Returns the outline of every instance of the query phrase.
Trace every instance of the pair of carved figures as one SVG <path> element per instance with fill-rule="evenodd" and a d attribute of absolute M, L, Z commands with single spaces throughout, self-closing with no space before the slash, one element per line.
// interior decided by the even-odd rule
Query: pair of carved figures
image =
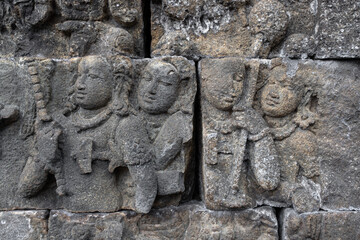
<path fill-rule="evenodd" d="M 183 58 L 172 58 L 156 59 L 149 62 L 142 73 L 137 93 L 138 109 L 133 107 L 129 100 L 133 82 L 133 67 L 130 58 L 116 57 L 109 59 L 97 56 L 83 57 L 78 64 L 78 74 L 74 88 L 70 91 L 69 100 L 64 111 L 58 111 L 50 117 L 37 103 L 38 117 L 35 127 L 36 134 L 34 151 L 29 158 L 20 178 L 18 191 L 25 197 L 32 197 L 43 188 L 50 173 L 56 177 L 57 191 L 65 209 L 77 211 L 115 211 L 122 208 L 122 198 L 119 184 L 119 168 L 127 168 L 135 185 L 135 211 L 142 213 L 149 212 L 157 195 L 179 194 L 185 190 L 183 176 L 185 165 L 180 156 L 186 143 L 192 139 L 191 116 L 192 106 L 182 99 L 187 90 L 187 86 L 193 85 L 192 66 Z M 34 72 L 33 65 L 28 71 Z M 35 100 L 37 95 L 42 93 L 35 93 Z M 35 83 L 34 92 L 37 88 Z"/>
<path fill-rule="evenodd" d="M 288 76 L 286 66 L 274 63 L 264 86 L 259 86 L 260 63 L 256 60 L 247 62 L 235 59 L 203 60 L 201 65 L 202 69 L 203 119 L 203 147 L 203 173 L 204 197 L 208 206 L 216 209 L 227 208 L 252 207 L 256 205 L 255 200 L 259 200 L 256 195 L 262 195 L 266 192 L 285 197 L 277 199 L 272 199 L 268 196 L 270 201 L 289 202 L 288 198 L 292 196 L 292 202 L 298 211 L 313 211 L 319 208 L 319 200 L 311 198 L 306 186 L 315 184 L 310 180 L 318 175 L 315 134 L 305 129 L 315 123 L 315 116 L 311 104 L 314 93 L 305 87 L 304 78 L 300 77 Z M 303 204 L 298 201 L 307 201 L 312 203 Z M 254 98 L 261 99 L 254 103 Z M 259 94 L 255 92 L 260 88 Z"/>

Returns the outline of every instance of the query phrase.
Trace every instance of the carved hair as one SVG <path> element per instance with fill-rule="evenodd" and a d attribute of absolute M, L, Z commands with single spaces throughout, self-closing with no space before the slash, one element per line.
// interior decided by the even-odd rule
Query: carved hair
<path fill-rule="evenodd" d="M 176 100 L 173 104 L 168 110 L 168 114 L 172 114 L 176 112 L 181 111 L 184 113 L 188 114 L 192 112 L 193 102 L 196 92 L 196 87 L 192 86 L 195 85 L 194 66 L 191 65 L 188 60 L 182 57 L 166 57 L 160 60 L 167 63 L 168 63 L 175 67 L 179 76 L 179 82 L 178 95 Z"/>
<path fill-rule="evenodd" d="M 111 72 L 113 77 L 113 86 L 112 101 L 110 107 L 113 112 L 120 116 L 125 116 L 129 114 L 132 110 L 129 101 L 129 94 L 131 90 L 132 86 L 132 64 L 130 59 L 125 57 L 113 57 L 108 59 L 99 56 L 100 59 L 111 68 Z M 63 114 L 67 115 L 76 110 L 78 107 L 75 100 L 75 80 L 74 83 L 69 92 L 67 100 Z M 74 78 L 77 78 L 77 74 L 75 74 Z"/>

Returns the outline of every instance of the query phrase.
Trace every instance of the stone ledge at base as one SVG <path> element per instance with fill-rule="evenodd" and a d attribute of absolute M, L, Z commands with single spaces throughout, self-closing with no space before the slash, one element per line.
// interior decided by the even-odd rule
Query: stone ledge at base
<path fill-rule="evenodd" d="M 284 209 L 280 216 L 280 223 L 281 239 L 288 240 L 314 239 L 321 240 L 325 240 L 340 239 L 345 240 L 356 239 L 360 239 L 360 230 L 359 226 L 360 222 L 360 211 L 338 211 L 328 212 L 322 211 L 310 213 L 298 214 L 292 209 Z"/>
<path fill-rule="evenodd" d="M 136 214 L 131 211 L 124 211 L 112 213 L 71 213 L 60 210 L 50 212 L 48 240 L 66 239 L 69 240 L 90 239 L 88 240 L 110 239 L 114 240 L 121 239 L 240 239 L 278 239 L 278 226 L 275 211 L 269 207 L 263 207 L 241 211 L 212 211 L 208 210 L 202 205 L 196 202 L 194 202 L 178 207 L 171 207 L 158 210 L 153 210 L 147 215 Z"/>

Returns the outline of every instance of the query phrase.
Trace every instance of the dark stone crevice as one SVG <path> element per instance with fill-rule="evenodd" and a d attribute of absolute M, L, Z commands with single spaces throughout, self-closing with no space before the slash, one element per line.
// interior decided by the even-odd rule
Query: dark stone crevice
<path fill-rule="evenodd" d="M 194 177 L 195 175 L 194 185 L 194 189 L 193 200 L 197 200 L 201 201 L 201 184 L 200 180 L 201 174 L 201 157 L 202 143 L 201 139 L 202 133 L 202 122 L 201 109 L 200 86 L 200 85 L 199 62 L 200 61 L 195 61 L 196 72 L 197 90 L 194 103 L 193 128 L 194 152 L 195 170 Z"/>
<path fill-rule="evenodd" d="M 278 225 L 278 238 L 279 240 L 283 240 L 282 235 L 282 220 L 281 222 L 282 211 L 286 209 L 285 207 L 273 207 L 273 208 L 275 212 Z"/>
<path fill-rule="evenodd" d="M 143 32 L 144 42 L 144 57 L 146 58 L 150 58 L 151 56 L 151 43 L 152 39 L 151 30 L 151 0 L 143 0 L 143 20 L 144 28 Z"/>

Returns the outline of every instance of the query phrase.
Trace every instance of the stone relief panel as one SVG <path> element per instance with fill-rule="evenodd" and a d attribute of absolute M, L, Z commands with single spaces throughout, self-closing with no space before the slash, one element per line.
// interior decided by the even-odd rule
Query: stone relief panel
<path fill-rule="evenodd" d="M 0 115 L 0 159 L 2 167 L 0 173 L 3 179 L 0 184 L 1 197 L 0 198 L 0 209 L 13 209 L 20 206 L 23 208 L 30 208 L 35 205 L 39 208 L 50 208 L 54 206 L 55 201 L 54 194 L 47 190 L 40 192 L 37 196 L 30 200 L 25 200 L 21 198 L 17 192 L 17 186 L 21 172 L 26 162 L 28 154 L 31 150 L 35 140 L 31 137 L 34 131 L 35 112 L 36 108 L 35 97 L 32 91 L 31 79 L 25 66 L 25 61 L 12 59 L 0 59 L 0 102 L 1 106 Z M 44 68 L 40 70 L 44 75 L 47 71 L 44 63 Z M 50 181 L 47 187 L 49 190 L 53 187 Z M 44 80 L 44 88 L 46 83 Z"/>
<path fill-rule="evenodd" d="M 245 208 L 263 204 L 278 207 L 292 206 L 299 213 L 316 211 L 320 209 L 358 209 L 359 203 L 355 198 L 359 182 L 357 178 L 357 162 L 358 150 L 355 146 L 358 141 L 356 131 L 359 83 L 355 80 L 360 68 L 353 63 L 285 60 L 277 59 L 264 61 L 235 58 L 205 59 L 200 62 L 203 147 L 201 168 L 202 198 L 209 209 Z M 243 130 L 248 134 L 242 135 Z"/>
<path fill-rule="evenodd" d="M 277 224 L 275 213 L 270 207 L 264 207 L 242 211 L 226 212 L 210 212 L 201 205 L 193 203 L 184 205 L 180 207 L 176 207 L 153 210 L 147 215 L 134 214 L 125 211 L 114 213 L 74 214 L 64 211 L 53 211 L 50 213 L 49 234 L 49 239 L 57 239 L 61 236 L 68 236 L 68 239 L 87 239 L 91 240 L 96 239 L 141 239 L 168 240 L 172 239 L 181 240 L 204 239 L 278 239 Z M 87 236 L 87 238 L 76 238 L 80 236 Z"/>
<path fill-rule="evenodd" d="M 9 161 L 9 165 L 4 171 L 9 171 L 11 161 L 15 161 L 18 153 L 10 147 L 24 148 L 18 166 L 11 178 L 15 181 L 14 186 L 7 181 L 1 182 L 5 192 L 14 191 L 17 201 L 2 199 L 1 209 L 30 207 L 39 208 L 46 206 L 78 212 L 100 211 L 107 212 L 123 209 L 131 209 L 145 214 L 154 206 L 178 205 L 180 201 L 191 197 L 194 178 L 193 146 L 192 142 L 193 130 L 193 103 L 196 90 L 195 71 L 194 64 L 181 57 L 172 57 L 149 60 L 132 60 L 126 57 L 113 57 L 89 56 L 87 57 L 58 60 L 26 58 L 21 60 L 25 86 L 21 90 L 28 93 L 28 106 L 21 107 L 8 92 L 4 95 L 2 114 L 2 132 L 8 128 L 5 123 L 18 129 L 19 136 L 1 134 L 7 147 L 10 138 L 14 138 L 15 144 L 4 149 L 1 161 Z M 47 193 L 52 197 L 52 201 L 38 198 Z M 20 111 L 21 121 L 15 122 Z M 31 143 L 24 146 L 23 141 Z"/>
<path fill-rule="evenodd" d="M 143 36 L 142 5 L 141 0 L 132 1 L 118 0 L 99 0 L 93 1 L 83 0 L 79 1 L 67 0 L 52 0 L 48 1 L 40 0 L 13 1 L 5 0 L 0 5 L 0 26 L 1 30 L 0 39 L 2 43 L 0 49 L 1 56 L 20 56 L 73 57 L 98 54 L 107 55 L 121 54 L 131 56 L 143 56 Z"/>
<path fill-rule="evenodd" d="M 322 0 L 241 0 L 208 1 L 182 0 L 178 1 L 166 0 L 152 0 L 152 56 L 167 55 L 179 55 L 197 59 L 207 57 L 242 57 L 261 58 L 288 57 L 297 59 L 312 58 L 324 59 L 329 58 L 358 58 L 360 51 L 357 45 L 359 38 L 357 32 L 359 25 L 359 5 L 356 0 L 343 2 Z"/>

